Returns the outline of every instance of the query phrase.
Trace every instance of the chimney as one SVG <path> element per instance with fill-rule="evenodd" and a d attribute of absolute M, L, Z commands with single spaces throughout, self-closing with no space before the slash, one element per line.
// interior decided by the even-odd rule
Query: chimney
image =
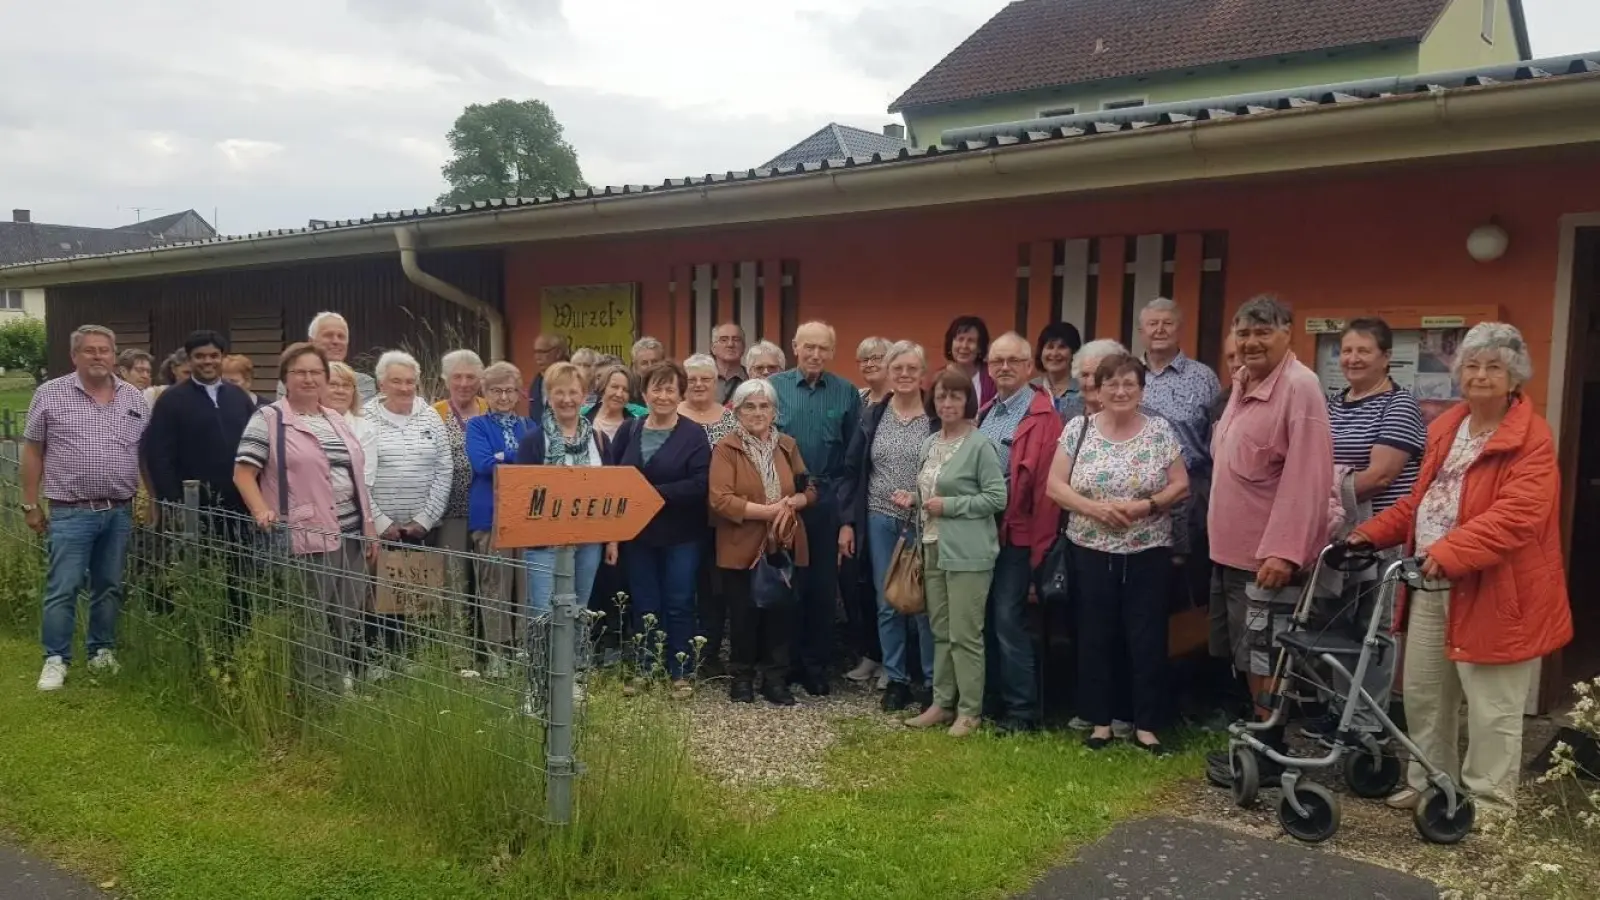
<path fill-rule="evenodd" d="M 27 209 L 12 209 L 12 221 L 16 223 L 27 223 L 31 222 L 31 211 Z"/>
<path fill-rule="evenodd" d="M 885 136 L 899 140 L 905 140 L 905 126 L 898 123 L 890 123 L 883 126 L 883 133 Z"/>

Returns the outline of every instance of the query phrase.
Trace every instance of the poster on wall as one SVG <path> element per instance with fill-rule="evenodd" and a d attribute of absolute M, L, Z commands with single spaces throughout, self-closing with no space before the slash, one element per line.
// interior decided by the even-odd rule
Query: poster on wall
<path fill-rule="evenodd" d="M 636 285 L 631 283 L 547 287 L 540 295 L 540 334 L 559 334 L 566 338 L 570 350 L 588 346 L 603 355 L 613 355 L 631 363 L 631 346 L 638 337 Z"/>
<path fill-rule="evenodd" d="M 1390 376 L 1397 385 L 1411 390 L 1418 398 L 1425 426 L 1461 398 L 1460 387 L 1451 374 L 1457 347 L 1465 332 L 1464 328 L 1397 330 L 1393 332 L 1394 343 L 1391 355 Z M 1326 391 L 1333 394 L 1349 386 L 1340 368 L 1340 335 L 1325 333 L 1318 335 L 1316 371 Z"/>

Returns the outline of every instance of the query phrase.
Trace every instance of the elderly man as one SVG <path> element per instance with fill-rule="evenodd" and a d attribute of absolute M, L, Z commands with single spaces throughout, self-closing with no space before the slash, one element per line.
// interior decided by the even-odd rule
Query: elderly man
<path fill-rule="evenodd" d="M 990 344 L 986 365 L 996 390 L 996 398 L 979 413 L 979 430 L 996 445 L 1007 480 L 1008 503 L 1000 519 L 1000 551 L 989 593 L 986 622 L 988 683 L 994 687 L 997 728 L 1003 733 L 1036 730 L 1038 726 L 1034 650 L 1026 628 L 1026 601 L 1033 574 L 1057 536 L 1061 511 L 1046 495 L 1049 471 L 1063 426 L 1050 395 L 1028 384 L 1033 372 L 1033 350 L 1025 338 L 1010 331 Z"/>
<path fill-rule="evenodd" d="M 539 335 L 535 340 L 533 351 L 532 379 L 528 391 L 528 401 L 529 417 L 535 423 L 541 422 L 546 406 L 546 398 L 542 373 L 550 366 L 558 362 L 570 361 L 569 345 L 565 336 L 553 333 Z"/>
<path fill-rule="evenodd" d="M 718 326 L 713 330 L 711 354 L 716 361 L 717 373 L 715 396 L 719 404 L 725 405 L 730 401 L 734 390 L 750 376 L 742 364 L 742 358 L 745 351 L 746 337 L 743 328 L 736 323 L 729 322 Z"/>
<path fill-rule="evenodd" d="M 860 394 L 852 382 L 825 369 L 837 349 L 834 328 L 816 320 L 798 327 L 792 343 L 797 368 L 771 375 L 768 380 L 778 393 L 778 429 L 796 441 L 811 482 L 816 485 L 818 500 L 800 512 L 809 546 L 821 548 L 837 547 L 840 528 L 838 493 L 843 486 L 847 446 L 860 425 L 861 409 Z M 791 658 L 800 668 L 790 678 L 815 697 L 829 693 L 828 666 L 833 654 L 833 633 L 838 587 L 838 557 L 830 551 L 815 553 L 802 582 L 799 625 Z"/>
<path fill-rule="evenodd" d="M 1233 332 L 1241 365 L 1232 394 L 1212 437 L 1213 481 L 1208 517 L 1213 574 L 1210 591 L 1220 594 L 1227 613 L 1228 637 L 1235 668 L 1245 673 L 1253 699 L 1268 690 L 1274 659 L 1273 639 L 1286 625 L 1298 588 L 1328 539 L 1328 505 L 1333 483 L 1333 448 L 1325 398 L 1315 373 L 1297 360 L 1290 347 L 1293 318 L 1289 307 L 1273 296 L 1259 296 L 1245 303 L 1234 316 Z M 1212 757 L 1207 773 L 1215 784 L 1231 784 L 1230 764 L 1224 752 Z M 1261 736 L 1264 742 L 1283 749 L 1282 726 Z M 1264 720 L 1271 712 L 1258 706 L 1257 715 Z M 1271 767 L 1262 759 L 1263 774 Z"/>
<path fill-rule="evenodd" d="M 126 552 L 131 528 L 131 503 L 140 481 L 137 448 L 149 420 L 148 408 L 139 390 L 114 376 L 116 353 L 114 332 L 99 325 L 84 325 L 72 333 L 70 349 L 75 372 L 42 384 L 33 396 L 26 419 L 21 465 L 21 505 L 28 527 L 48 537 L 48 569 L 43 600 L 42 637 L 44 664 L 36 687 L 43 692 L 62 689 L 71 659 L 77 595 L 87 575 L 91 598 L 86 650 L 91 671 L 114 675 L 118 666 L 113 654 Z M 49 503 L 48 515 L 40 503 L 41 497 Z"/>
<path fill-rule="evenodd" d="M 644 336 L 635 341 L 630 352 L 635 392 L 630 401 L 639 406 L 646 406 L 643 394 L 645 381 L 644 376 L 645 372 L 665 361 L 667 357 L 666 348 L 660 340 L 650 336 Z"/>
<path fill-rule="evenodd" d="M 339 313 L 325 311 L 317 314 L 311 321 L 308 331 L 309 341 L 321 350 L 330 364 L 334 362 L 347 362 L 350 338 L 350 330 L 346 319 Z M 377 382 L 373 377 L 357 370 L 355 376 L 359 402 L 364 403 L 377 395 Z M 286 396 L 285 387 L 280 381 L 277 391 L 278 400 Z"/>
<path fill-rule="evenodd" d="M 1179 347 L 1180 310 L 1172 300 L 1159 296 L 1139 311 L 1139 328 L 1146 348 L 1144 361 L 1147 368 L 1144 405 L 1166 419 L 1176 433 L 1190 480 L 1190 495 L 1173 514 L 1173 564 L 1183 566 L 1183 576 L 1172 579 L 1173 590 L 1184 595 L 1185 607 L 1202 605 L 1209 594 L 1210 564 L 1204 529 L 1205 513 L 1209 495 L 1211 460 L 1209 449 L 1211 424 L 1207 409 L 1220 390 L 1218 379 L 1209 367 L 1186 356 Z"/>

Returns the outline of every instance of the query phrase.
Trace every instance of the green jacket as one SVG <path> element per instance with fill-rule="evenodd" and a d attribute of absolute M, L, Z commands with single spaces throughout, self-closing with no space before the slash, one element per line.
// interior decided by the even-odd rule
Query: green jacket
<path fill-rule="evenodd" d="M 944 514 L 938 518 L 938 560 L 940 568 L 950 571 L 983 571 L 992 569 L 999 554 L 997 517 L 1006 509 L 1007 489 L 997 450 L 988 437 L 975 430 L 970 433 L 956 452 L 943 466 L 936 482 L 936 495 L 944 500 Z M 925 463 L 937 433 L 924 442 L 920 458 Z M 918 496 L 919 505 L 925 498 Z"/>

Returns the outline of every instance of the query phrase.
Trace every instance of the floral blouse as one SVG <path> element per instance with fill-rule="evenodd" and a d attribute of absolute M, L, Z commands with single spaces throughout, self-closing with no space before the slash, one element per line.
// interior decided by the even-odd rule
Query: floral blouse
<path fill-rule="evenodd" d="M 1473 438 L 1469 432 L 1468 419 L 1463 419 L 1447 457 L 1417 506 L 1415 545 L 1418 553 L 1422 553 L 1457 525 L 1465 473 L 1481 453 L 1493 430 Z"/>
<path fill-rule="evenodd" d="M 1105 502 L 1145 501 L 1168 486 L 1171 463 L 1182 455 L 1176 434 L 1166 420 L 1156 415 L 1144 415 L 1144 424 L 1134 436 L 1122 441 L 1112 441 L 1097 429 L 1098 413 L 1090 419 L 1079 449 L 1079 434 L 1084 425 L 1081 415 L 1067 424 L 1059 441 L 1062 452 L 1075 458 L 1071 479 L 1072 489 L 1088 499 Z M 1131 554 L 1172 544 L 1172 517 L 1167 509 L 1137 520 L 1126 530 L 1113 529 L 1085 515 L 1073 514 L 1069 520 L 1068 539 L 1078 546 L 1113 554 Z"/>
<path fill-rule="evenodd" d="M 453 415 L 447 415 L 443 417 L 447 437 L 450 447 L 453 467 L 451 489 L 445 512 L 445 518 L 464 518 L 468 516 L 469 494 L 473 477 L 473 470 L 465 448 L 465 437 L 463 421 Z"/>
<path fill-rule="evenodd" d="M 960 449 L 968 435 L 964 435 L 954 439 L 946 439 L 940 436 L 934 436 L 931 440 L 926 458 L 917 476 L 917 487 L 920 500 L 937 496 L 937 481 L 943 467 Z M 938 538 L 938 518 L 928 514 L 925 509 L 921 509 L 922 533 L 922 540 L 924 544 L 937 542 Z"/>

